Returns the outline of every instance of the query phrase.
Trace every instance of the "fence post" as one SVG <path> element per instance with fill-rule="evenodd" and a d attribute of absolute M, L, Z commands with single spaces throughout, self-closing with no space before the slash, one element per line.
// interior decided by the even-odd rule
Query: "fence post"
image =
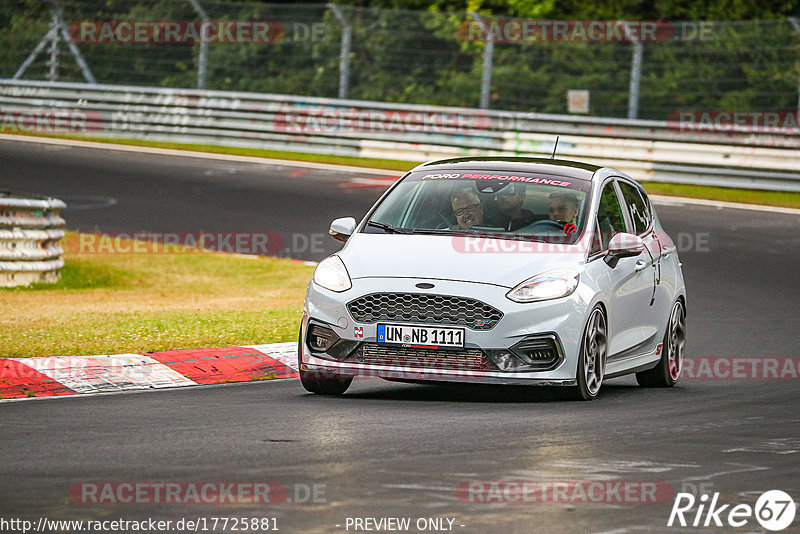
<path fill-rule="evenodd" d="M 16 80 L 20 79 L 27 69 L 50 42 L 50 51 L 51 55 L 48 64 L 50 66 L 49 81 L 54 81 L 58 74 L 58 43 L 59 39 L 63 39 L 80 68 L 83 75 L 87 83 L 95 84 L 96 80 L 77 46 L 72 40 L 66 28 L 63 18 L 61 8 L 57 0 L 50 0 L 53 7 L 53 22 L 51 27 L 48 32 L 29 55 L 11 79 Z"/>
<path fill-rule="evenodd" d="M 800 38 L 800 21 L 795 17 L 788 17 L 788 20 L 793 27 L 795 31 Z M 800 74 L 798 77 L 798 102 L 797 109 L 799 115 L 800 113 Z"/>
<path fill-rule="evenodd" d="M 642 56 L 644 52 L 644 47 L 641 42 L 636 36 L 631 34 L 627 21 L 622 27 L 625 29 L 625 36 L 629 41 L 633 43 L 633 56 L 631 59 L 631 82 L 628 91 L 628 119 L 635 119 L 639 112 L 639 85 L 642 79 Z"/>
<path fill-rule="evenodd" d="M 52 17 L 53 17 L 52 28 L 53 36 L 50 41 L 49 52 L 49 58 L 47 64 L 49 68 L 48 81 L 58 81 L 59 73 L 60 34 L 58 30 L 58 18 L 54 10 Z"/>
<path fill-rule="evenodd" d="M 642 43 L 637 41 L 634 45 L 631 70 L 631 76 L 629 93 L 628 114 L 628 119 L 636 119 L 638 114 L 639 96 L 643 51 L 643 47 Z"/>
<path fill-rule="evenodd" d="M 643 46 L 640 40 L 631 34 L 627 22 L 623 25 L 626 37 L 633 43 L 633 49 L 631 67 L 631 75 L 629 88 L 628 111 L 627 119 L 636 119 L 638 114 L 639 98 L 639 92 L 641 77 L 643 50 Z"/>
<path fill-rule="evenodd" d="M 96 84 L 96 80 L 91 70 L 86 62 L 77 46 L 72 40 L 68 33 L 66 25 L 63 19 L 63 13 L 61 8 L 57 1 L 53 0 L 53 4 L 55 7 L 54 11 L 57 24 L 57 30 L 61 35 L 63 39 L 69 48 L 86 81 L 91 84 Z"/>
<path fill-rule="evenodd" d="M 200 47 L 198 57 L 197 87 L 203 90 L 206 86 L 207 70 L 208 48 L 209 44 L 207 39 L 201 37 Z M 210 22 L 210 20 L 207 14 L 199 2 L 199 0 L 189 0 L 194 10 L 204 23 Z"/>
<path fill-rule="evenodd" d="M 339 70 L 340 76 L 339 83 L 338 98 L 343 99 L 347 99 L 349 88 L 349 66 L 352 35 L 352 28 L 349 22 L 342 12 L 337 4 L 328 2 L 327 6 L 333 13 L 342 28 L 342 36 L 340 48 L 340 57 Z"/>
<path fill-rule="evenodd" d="M 479 107 L 482 109 L 488 109 L 491 84 L 493 61 L 494 35 L 488 29 L 482 17 L 476 12 L 471 11 L 467 13 L 472 16 L 480 25 L 485 37 L 485 43 L 483 59 L 481 83 L 481 90 Z"/>

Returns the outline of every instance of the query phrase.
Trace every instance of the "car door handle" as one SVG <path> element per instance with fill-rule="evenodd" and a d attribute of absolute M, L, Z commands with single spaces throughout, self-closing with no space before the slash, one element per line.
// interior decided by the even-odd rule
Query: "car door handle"
<path fill-rule="evenodd" d="M 640 272 L 645 269 L 646 269 L 648 265 L 646 261 L 644 260 L 639 260 L 635 263 L 634 268 L 635 272 Z"/>

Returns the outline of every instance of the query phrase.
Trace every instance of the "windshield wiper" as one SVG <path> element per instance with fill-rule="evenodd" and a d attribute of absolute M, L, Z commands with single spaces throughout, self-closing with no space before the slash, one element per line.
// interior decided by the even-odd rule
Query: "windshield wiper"
<path fill-rule="evenodd" d="M 411 232 L 410 230 L 397 228 L 389 224 L 373 221 L 368 221 L 367 226 L 375 227 L 383 230 L 388 233 L 410 234 Z"/>
<path fill-rule="evenodd" d="M 452 235 L 453 232 L 449 230 L 439 229 L 432 229 L 419 228 L 411 230 L 411 233 L 416 234 L 422 234 L 443 235 Z"/>

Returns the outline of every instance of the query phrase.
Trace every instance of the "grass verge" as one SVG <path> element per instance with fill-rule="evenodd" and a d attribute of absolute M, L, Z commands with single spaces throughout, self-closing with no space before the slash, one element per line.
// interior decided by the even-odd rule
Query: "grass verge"
<path fill-rule="evenodd" d="M 400 171 L 406 171 L 421 162 L 386 159 L 360 158 L 355 157 L 243 148 L 196 144 L 187 144 L 129 139 L 115 139 L 69 135 L 48 135 L 36 134 L 35 137 L 52 137 L 115 144 L 226 154 L 344 165 Z M 793 208 L 800 209 L 800 193 L 792 192 L 767 191 L 735 188 L 644 181 L 643 185 L 650 194 L 673 196 Z"/>
<path fill-rule="evenodd" d="M 794 192 L 771 191 L 696 185 L 643 181 L 643 185 L 649 194 L 684 197 L 741 203 L 793 208 L 800 209 L 800 193 Z"/>
<path fill-rule="evenodd" d="M 7 312 L 0 317 L 0 357 L 11 357 L 134 353 L 158 350 L 296 341 L 305 289 L 314 267 L 275 258 L 249 258 L 184 248 L 170 254 L 79 254 L 68 251 L 77 249 L 67 246 L 61 280 L 55 284 L 38 284 L 25 288 L 0 288 L 0 301 Z M 70 233 L 66 239 L 78 239 L 78 234 Z"/>

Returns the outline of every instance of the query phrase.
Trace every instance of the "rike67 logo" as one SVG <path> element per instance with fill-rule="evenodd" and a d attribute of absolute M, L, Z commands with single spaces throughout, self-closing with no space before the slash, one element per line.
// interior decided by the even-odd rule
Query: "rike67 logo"
<path fill-rule="evenodd" d="M 667 525 L 667 526 L 694 527 L 742 527 L 746 525 L 753 526 L 751 522 L 753 518 L 765 529 L 771 531 L 780 531 L 785 529 L 794 521 L 796 509 L 793 499 L 785 492 L 778 490 L 770 490 L 759 496 L 754 507 L 747 504 L 732 505 L 719 503 L 719 493 L 715 492 L 709 500 L 709 494 L 703 494 L 697 500 L 692 493 L 677 493 Z"/>

